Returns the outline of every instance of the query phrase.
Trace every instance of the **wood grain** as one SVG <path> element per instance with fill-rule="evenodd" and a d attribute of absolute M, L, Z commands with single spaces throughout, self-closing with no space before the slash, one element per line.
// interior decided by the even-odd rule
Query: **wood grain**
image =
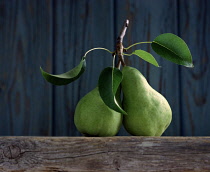
<path fill-rule="evenodd" d="M 67 137 L 0 137 L 0 170 L 7 172 L 11 171 L 14 172 L 24 171 L 31 172 L 31 171 L 42 172 L 63 171 L 61 172 L 80 171 L 143 171 L 147 172 L 152 171 L 210 171 L 210 137 L 128 137 L 106 137 L 102 138 L 98 137 Z"/>
<path fill-rule="evenodd" d="M 130 24 L 125 37 L 124 42 L 124 46 L 126 47 L 136 42 L 153 41 L 155 37 L 163 33 L 171 32 L 172 33 L 177 34 L 177 6 L 176 1 L 160 0 L 155 1 L 151 0 L 144 1 L 144 0 L 135 1 L 119 0 L 116 4 L 116 16 L 117 20 L 116 25 L 117 30 L 121 29 L 121 24 L 126 17 L 130 20 Z M 157 60 L 161 68 L 154 67 L 154 66 L 140 59 L 136 56 L 125 58 L 127 65 L 132 66 L 138 69 L 144 75 L 151 86 L 156 90 L 165 96 L 169 103 L 172 109 L 173 114 L 173 118 L 172 122 L 169 127 L 164 134 L 172 136 L 176 135 L 180 135 L 180 118 L 179 114 L 180 109 L 179 92 L 179 78 L 178 65 L 172 63 L 162 58 L 152 51 L 150 44 L 136 46 L 129 51 L 130 53 L 136 49 L 142 49 L 151 53 L 152 53 Z M 124 135 L 125 131 L 121 134 Z"/>
<path fill-rule="evenodd" d="M 1 66 L 0 71 L 0 135 L 51 135 L 51 103 L 52 99 L 51 94 L 51 86 L 44 81 L 41 75 L 39 68 L 41 65 L 46 70 L 50 72 L 52 68 L 52 38 L 52 9 L 51 2 L 47 0 L 39 1 L 29 1 L 25 0 L 21 1 L 10 1 L 4 0 L 0 2 L 0 62 Z"/>
<path fill-rule="evenodd" d="M 186 68 L 181 68 L 181 85 L 182 119 L 183 135 L 194 136 L 210 136 L 210 130 L 209 126 L 210 117 L 209 113 L 210 111 L 210 97 L 209 93 L 210 83 L 209 79 L 210 77 L 210 42 L 209 44 L 210 36 L 209 32 L 210 30 L 210 1 L 207 0 L 201 1 L 194 0 L 189 3 L 187 0 L 180 2 L 180 35 L 188 44 L 192 54 L 194 64 L 194 68 L 190 69 Z"/>

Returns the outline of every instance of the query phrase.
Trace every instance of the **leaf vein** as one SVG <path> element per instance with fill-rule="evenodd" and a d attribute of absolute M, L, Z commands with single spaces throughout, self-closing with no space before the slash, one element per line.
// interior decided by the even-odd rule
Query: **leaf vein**
<path fill-rule="evenodd" d="M 169 48 L 155 41 L 152 42 L 156 43 L 161 46 L 167 49 L 182 59 L 183 59 L 183 58 L 173 51 Z"/>

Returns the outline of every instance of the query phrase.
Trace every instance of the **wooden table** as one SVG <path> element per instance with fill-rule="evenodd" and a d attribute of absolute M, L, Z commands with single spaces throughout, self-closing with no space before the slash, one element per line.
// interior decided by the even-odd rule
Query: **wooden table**
<path fill-rule="evenodd" d="M 0 137 L 0 171 L 5 172 L 25 172 L 23 171 L 32 172 L 57 172 L 80 171 L 146 171 L 144 172 L 153 171 L 210 171 L 210 137 L 125 137 L 121 136 L 121 137 L 45 137 Z"/>

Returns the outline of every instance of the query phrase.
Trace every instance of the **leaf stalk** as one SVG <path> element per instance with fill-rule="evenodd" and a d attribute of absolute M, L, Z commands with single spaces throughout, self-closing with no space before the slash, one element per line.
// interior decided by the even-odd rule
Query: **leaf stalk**
<path fill-rule="evenodd" d="M 94 50 L 98 50 L 99 49 L 104 50 L 112 54 L 115 52 L 112 52 L 109 50 L 105 48 L 99 47 L 95 47 L 97 48 L 93 48 L 87 51 L 84 55 L 85 58 L 86 56 L 89 52 L 90 52 Z"/>
<path fill-rule="evenodd" d="M 127 50 L 130 49 L 132 47 L 140 44 L 151 43 L 153 42 L 148 42 L 150 41 L 146 42 L 138 42 L 133 44 L 126 48 L 123 49 Z"/>

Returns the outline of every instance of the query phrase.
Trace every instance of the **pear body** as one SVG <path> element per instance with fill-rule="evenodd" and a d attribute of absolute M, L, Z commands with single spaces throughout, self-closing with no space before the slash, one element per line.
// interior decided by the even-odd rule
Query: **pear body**
<path fill-rule="evenodd" d="M 172 112 L 170 107 L 166 99 L 159 93 L 150 86 L 144 76 L 137 69 L 127 66 L 122 69 L 123 77 L 122 83 L 123 97 L 123 108 L 127 113 L 129 115 L 124 115 L 123 122 L 124 127 L 130 134 L 138 136 L 161 136 L 166 129 L 169 125 L 172 119 Z"/>
<path fill-rule="evenodd" d="M 74 118 L 74 122 L 78 130 L 86 136 L 113 136 L 117 134 L 122 124 L 122 115 L 119 113 L 111 109 L 107 106 L 105 104 L 101 98 L 98 89 L 98 87 L 94 89 L 82 98 L 78 103 L 76 107 Z"/>

